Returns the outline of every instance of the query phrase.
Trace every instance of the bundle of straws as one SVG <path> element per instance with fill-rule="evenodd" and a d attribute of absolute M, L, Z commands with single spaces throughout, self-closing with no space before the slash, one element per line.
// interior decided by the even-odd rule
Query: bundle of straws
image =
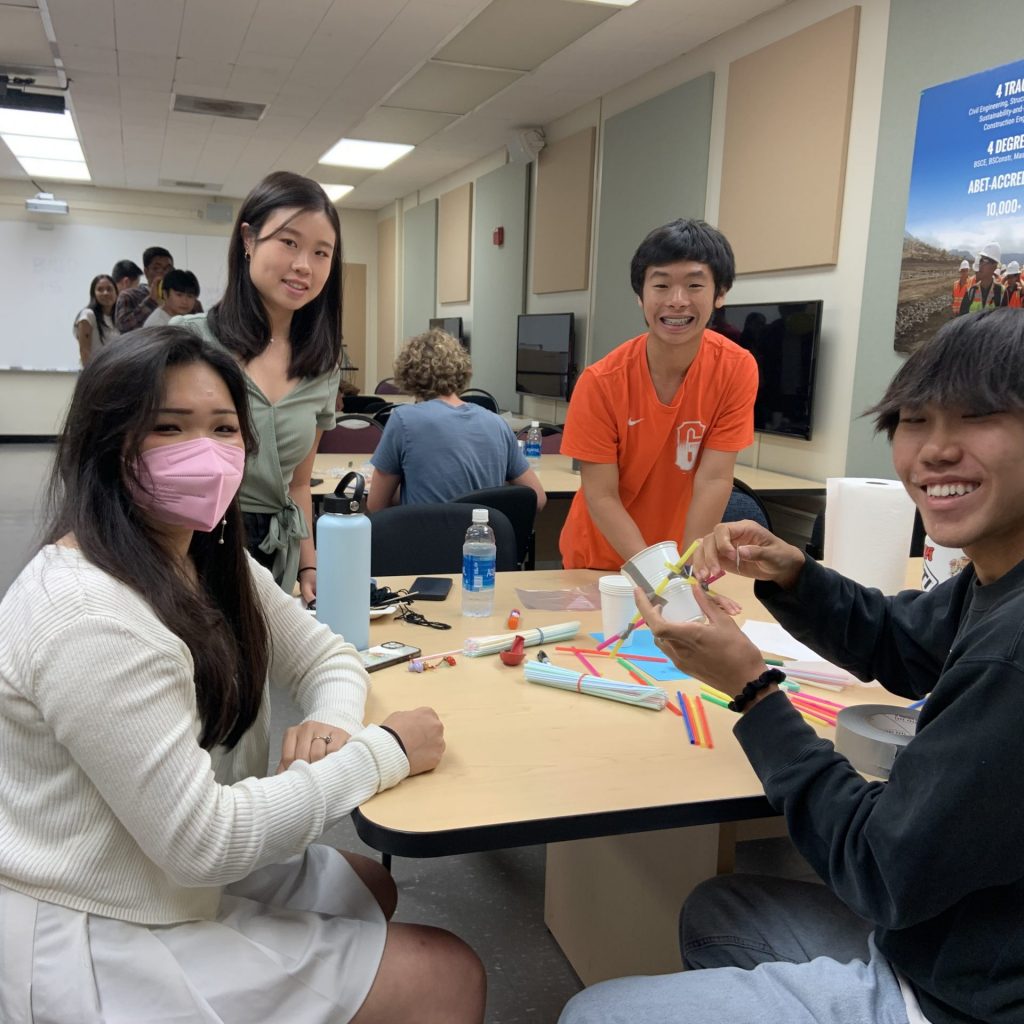
<path fill-rule="evenodd" d="M 664 708 L 668 700 L 666 692 L 661 688 L 631 683 L 625 683 L 557 667 L 552 664 L 532 660 L 525 662 L 525 676 L 528 681 L 561 689 L 587 694 L 659 711 Z"/>
<path fill-rule="evenodd" d="M 470 637 L 465 640 L 463 651 L 466 656 L 475 657 L 496 654 L 509 649 L 516 636 L 522 636 L 526 647 L 571 639 L 577 635 L 581 625 L 579 620 L 526 630 L 515 634 L 515 632 L 476 637 Z"/>

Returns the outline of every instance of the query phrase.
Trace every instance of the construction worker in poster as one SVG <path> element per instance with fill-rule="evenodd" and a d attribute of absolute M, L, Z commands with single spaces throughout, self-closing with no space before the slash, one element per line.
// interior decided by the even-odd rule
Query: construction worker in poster
<path fill-rule="evenodd" d="M 1003 286 L 994 279 L 995 272 L 998 268 L 1001 261 L 1001 247 L 994 241 L 985 244 L 977 253 L 977 275 L 975 281 L 970 284 L 961 302 L 959 313 L 962 314 L 1000 307 L 1003 297 Z"/>
<path fill-rule="evenodd" d="M 959 315 L 962 301 L 972 281 L 970 261 L 963 259 L 960 265 L 958 278 L 953 282 L 952 291 L 951 316 Z"/>
<path fill-rule="evenodd" d="M 1003 279 L 1004 294 L 1002 300 L 1003 307 L 1020 308 L 1024 305 L 1024 287 L 1020 284 L 1021 268 L 1018 260 L 1011 260 L 1006 266 Z"/>

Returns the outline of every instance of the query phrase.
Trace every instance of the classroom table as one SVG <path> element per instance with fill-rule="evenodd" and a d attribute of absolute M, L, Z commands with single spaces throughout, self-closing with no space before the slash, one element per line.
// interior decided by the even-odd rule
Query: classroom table
<path fill-rule="evenodd" d="M 522 668 L 506 668 L 497 657 L 459 657 L 457 664 L 417 675 L 401 665 L 374 674 L 366 720 L 382 721 L 391 711 L 425 704 L 435 707 L 445 724 L 447 749 L 439 768 L 373 797 L 353 814 L 359 836 L 383 854 L 428 857 L 548 842 L 545 921 L 586 983 L 628 972 L 676 968 L 675 919 L 681 901 L 694 884 L 728 866 L 735 834 L 730 823 L 774 816 L 761 785 L 731 733 L 735 714 L 706 703 L 714 750 L 690 746 L 680 717 L 525 682 Z M 587 633 L 600 630 L 600 611 L 537 611 L 528 609 L 516 590 L 567 590 L 595 583 L 602 573 L 586 570 L 497 573 L 495 612 L 489 619 L 462 618 L 457 584 L 447 601 L 415 606 L 430 618 L 451 623 L 451 631 L 435 631 L 387 618 L 372 623 L 371 643 L 395 639 L 421 647 L 425 655 L 460 648 L 466 636 L 506 632 L 505 620 L 512 606 L 523 610 L 519 630 L 578 619 L 583 623 L 577 645 L 594 646 Z M 714 586 L 740 601 L 750 618 L 771 619 L 754 598 L 750 582 L 729 575 Z M 846 703 L 898 702 L 880 688 L 857 688 L 834 696 Z M 556 664 L 582 671 L 581 664 L 549 643 L 543 648 Z M 699 682 L 688 679 L 662 685 L 674 697 L 676 688 L 695 697 Z M 598 670 L 625 681 L 625 672 L 603 659 Z M 409 579 L 386 579 L 389 587 L 408 585 Z"/>
<path fill-rule="evenodd" d="M 824 481 L 812 480 L 745 466 L 737 465 L 734 469 L 734 476 L 764 497 L 775 497 L 797 493 L 809 495 L 825 493 Z M 548 498 L 571 498 L 580 489 L 580 474 L 572 470 L 572 458 L 561 454 L 543 454 L 536 472 Z M 312 489 L 314 496 L 332 493 L 340 478 L 331 472 L 357 470 L 372 459 L 372 453 L 342 454 L 319 453 L 314 460 L 313 476 L 323 481 Z"/>

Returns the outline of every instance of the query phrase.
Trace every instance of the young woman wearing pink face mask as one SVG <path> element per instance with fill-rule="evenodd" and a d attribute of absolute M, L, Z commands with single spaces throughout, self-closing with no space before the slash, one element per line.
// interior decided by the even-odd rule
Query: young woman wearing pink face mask
<path fill-rule="evenodd" d="M 233 358 L 177 327 L 143 329 L 98 352 L 80 375 L 56 459 L 46 542 L 0 602 L 0 744 L 6 765 L 0 783 L 0 920 L 18 942 L 0 946 L 0 1019 L 29 1020 L 275 1022 L 283 1017 L 309 1024 L 406 1020 L 480 1021 L 483 1013 L 483 971 L 475 955 L 454 936 L 428 927 L 387 923 L 397 898 L 391 878 L 365 857 L 308 844 L 372 794 L 437 765 L 444 747 L 442 724 L 428 707 L 394 714 L 380 726 L 362 724 L 368 680 L 353 648 L 305 613 L 244 550 L 236 490 L 254 440 L 241 372 Z M 306 719 L 286 732 L 276 774 L 268 776 L 269 680 L 288 687 Z"/>
<path fill-rule="evenodd" d="M 231 353 L 244 368 L 252 420 L 261 442 L 258 454 L 249 456 L 240 495 L 250 553 L 270 569 L 283 589 L 290 594 L 298 578 L 303 599 L 309 602 L 316 596 L 317 559 L 312 532 L 312 501 L 309 482 L 321 432 L 334 426 L 336 399 L 340 381 L 342 270 L 340 223 L 336 209 L 317 182 L 290 172 L 275 172 L 259 183 L 241 204 L 229 248 L 227 284 L 223 298 L 207 313 L 174 320 Z"/>

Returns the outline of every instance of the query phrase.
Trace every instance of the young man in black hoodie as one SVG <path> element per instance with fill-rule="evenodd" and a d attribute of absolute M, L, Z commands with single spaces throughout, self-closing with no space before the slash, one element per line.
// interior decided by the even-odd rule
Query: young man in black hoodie
<path fill-rule="evenodd" d="M 957 317 L 909 357 L 872 413 L 892 442 L 894 466 L 937 544 L 963 548 L 972 565 L 929 592 L 907 591 L 891 598 L 841 577 L 751 522 L 723 524 L 707 537 L 693 564 L 702 580 L 722 568 L 755 579 L 755 594 L 786 629 L 831 661 L 910 700 L 927 696 L 915 737 L 896 760 L 889 782 L 867 781 L 798 715 L 753 647 L 723 608 L 696 589 L 708 623 L 667 624 L 641 596 L 637 601 L 663 650 L 684 670 L 737 697 L 742 716 L 734 731 L 799 850 L 828 886 L 740 876 L 718 878 L 696 889 L 681 918 L 685 974 L 610 981 L 579 994 L 564 1011 L 563 1024 L 622 1021 L 740 1024 L 805 1021 L 817 1024 L 1003 1024 L 1024 1021 L 1024 707 L 1024 310 L 1001 309 Z"/>

